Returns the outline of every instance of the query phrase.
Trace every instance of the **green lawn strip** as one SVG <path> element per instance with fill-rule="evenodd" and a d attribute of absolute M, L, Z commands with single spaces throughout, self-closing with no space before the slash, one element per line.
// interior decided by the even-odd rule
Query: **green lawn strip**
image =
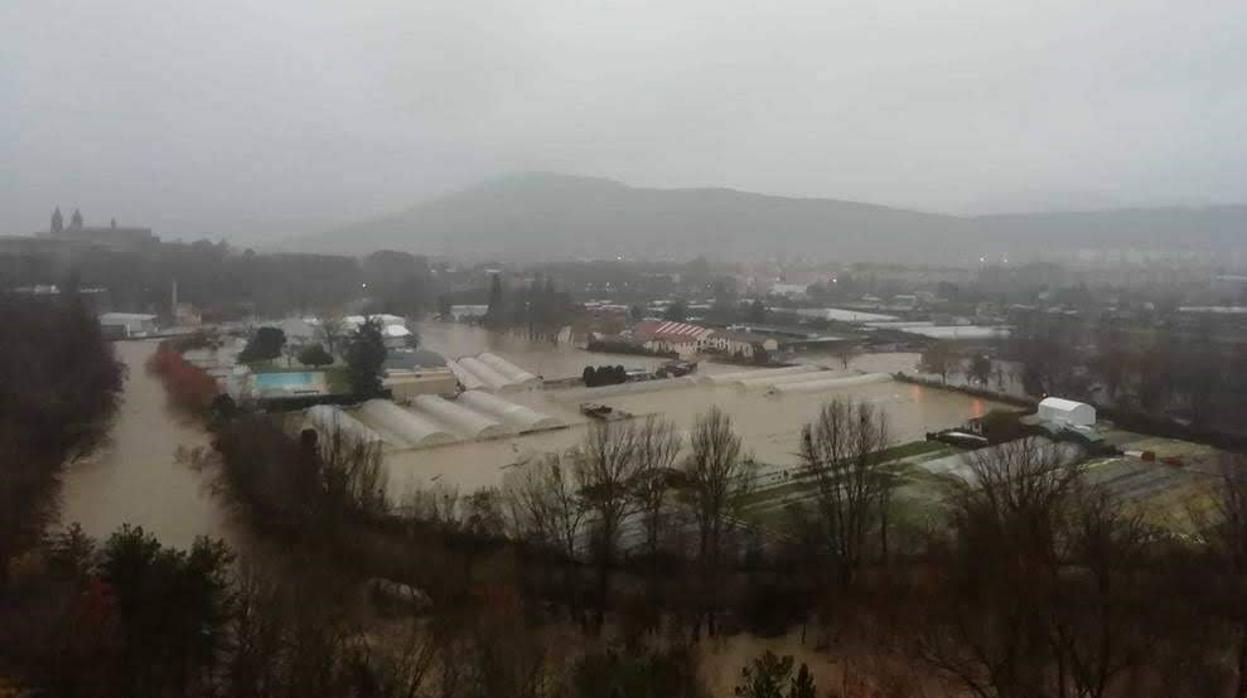
<path fill-rule="evenodd" d="M 769 510 L 782 512 L 783 507 L 794 499 L 805 499 L 814 495 L 818 484 L 807 474 L 799 472 L 786 482 L 754 491 L 744 499 L 743 504 L 746 509 L 761 514 Z M 915 441 L 886 449 L 881 454 L 887 462 L 910 467 L 915 463 L 956 454 L 960 450 L 939 442 Z M 906 479 L 915 483 L 924 485 L 939 482 L 937 478 L 926 473 L 919 468 L 906 467 Z"/>

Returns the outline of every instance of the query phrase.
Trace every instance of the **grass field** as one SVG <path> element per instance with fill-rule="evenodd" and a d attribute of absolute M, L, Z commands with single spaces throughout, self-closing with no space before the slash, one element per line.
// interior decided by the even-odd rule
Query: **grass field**
<path fill-rule="evenodd" d="M 1089 483 L 1103 488 L 1121 503 L 1126 512 L 1155 527 L 1180 533 L 1192 533 L 1214 515 L 1213 498 L 1218 482 L 1213 465 L 1221 453 L 1208 446 L 1136 433 L 1112 430 L 1108 434 L 1109 440 L 1125 451 L 1153 451 L 1158 459 L 1173 458 L 1177 464 L 1144 460 L 1136 456 L 1113 456 L 1089 459 L 1083 463 Z M 897 524 L 918 527 L 939 526 L 943 516 L 944 487 L 951 475 L 932 473 L 917 465 L 929 461 L 954 458 L 964 451 L 938 442 L 916 441 L 891 447 L 883 452 L 886 461 L 897 465 L 903 473 L 903 483 L 896 491 L 893 500 Z M 747 500 L 745 516 L 752 524 L 777 532 L 781 532 L 788 522 L 785 507 L 812 499 L 816 493 L 816 483 L 797 468 L 783 473 L 784 481 L 752 492 Z"/>

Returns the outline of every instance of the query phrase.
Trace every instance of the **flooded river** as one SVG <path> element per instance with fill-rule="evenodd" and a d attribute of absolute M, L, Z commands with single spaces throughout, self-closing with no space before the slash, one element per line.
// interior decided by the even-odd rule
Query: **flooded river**
<path fill-rule="evenodd" d="M 505 394 L 507 399 L 526 404 L 566 422 L 569 427 L 541 433 L 386 454 L 392 491 L 400 498 L 405 490 L 438 482 L 469 489 L 499 485 L 510 463 L 566 448 L 580 441 L 589 425 L 577 409 L 580 399 L 592 399 L 638 415 L 661 414 L 671 418 L 682 432 L 691 429 L 697 416 L 715 404 L 730 415 L 749 452 L 766 464 L 782 467 L 794 464 L 798 432 L 826 400 L 839 396 L 868 401 L 887 411 L 896 443 L 922 438 L 926 431 L 958 425 L 968 417 L 981 415 L 996 405 L 953 392 L 887 381 L 822 392 L 771 396 L 762 391 L 704 384 L 599 398 L 584 398 L 580 391 L 534 390 Z M 209 535 L 237 543 L 241 536 L 207 486 L 206 477 L 178 460 L 178 450 L 208 445 L 208 435 L 195 424 L 184 421 L 167 408 L 162 384 L 143 369 L 145 360 L 155 349 L 155 342 L 119 342 L 114 347 L 128 370 L 122 401 L 108 441 L 91 456 L 68 467 L 62 491 L 62 522 L 79 522 L 91 536 L 105 537 L 123 523 L 139 524 L 170 545 L 187 546 L 198 535 Z M 424 345 L 452 357 L 493 350 L 528 370 L 551 378 L 578 375 L 586 364 L 619 364 L 639 368 L 655 366 L 661 359 L 591 353 L 565 344 L 554 345 L 458 324 L 425 323 L 419 328 Z M 912 353 L 858 356 L 850 371 L 902 370 L 913 366 Z M 740 372 L 738 366 L 704 363 L 698 373 Z M 811 356 L 808 361 L 839 369 L 840 365 Z"/>
<path fill-rule="evenodd" d="M 177 459 L 178 450 L 208 445 L 208 435 L 196 425 L 182 420 L 167 408 L 164 388 L 143 366 L 156 347 L 155 341 L 116 342 L 115 351 L 128 370 L 121 401 L 108 441 L 88 457 L 69 465 L 63 477 L 61 523 L 79 522 L 87 533 L 98 538 L 106 537 L 124 523 L 140 525 L 166 544 L 187 548 L 199 534 L 236 542 L 238 537 L 228 522 L 228 517 L 206 487 L 206 477 Z"/>

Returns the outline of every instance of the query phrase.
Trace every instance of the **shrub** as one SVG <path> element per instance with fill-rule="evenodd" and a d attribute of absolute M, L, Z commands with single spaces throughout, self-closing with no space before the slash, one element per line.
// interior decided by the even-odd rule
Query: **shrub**
<path fill-rule="evenodd" d="M 273 359 L 280 357 L 286 340 L 284 331 L 279 328 L 271 327 L 260 327 L 249 341 L 237 358 L 240 363 L 249 363 L 257 361 Z"/>
<path fill-rule="evenodd" d="M 148 370 L 161 377 L 169 399 L 177 408 L 195 414 L 203 413 L 209 409 L 219 392 L 215 380 L 200 368 L 191 364 L 169 343 L 162 342 L 146 364 Z"/>
<path fill-rule="evenodd" d="M 334 358 L 322 345 L 318 344 L 312 344 L 302 349 L 297 356 L 298 361 L 304 365 L 315 366 L 322 366 L 334 363 Z"/>

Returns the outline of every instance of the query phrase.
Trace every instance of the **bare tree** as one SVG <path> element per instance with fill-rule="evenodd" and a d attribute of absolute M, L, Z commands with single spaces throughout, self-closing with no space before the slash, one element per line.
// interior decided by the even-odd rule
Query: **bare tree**
<path fill-rule="evenodd" d="M 439 527 L 454 527 L 458 525 L 461 498 L 458 488 L 439 483 L 431 488 L 417 488 L 406 495 L 405 508 L 409 516 L 414 520 L 429 523 Z"/>
<path fill-rule="evenodd" d="M 329 315 L 321 319 L 318 333 L 325 346 L 331 354 L 335 354 L 343 350 L 343 341 L 347 335 L 345 323 L 342 318 L 336 315 Z"/>
<path fill-rule="evenodd" d="M 389 508 L 386 471 L 383 466 L 380 443 L 360 439 L 341 427 L 336 427 L 322 432 L 323 436 L 317 440 L 317 449 L 326 504 L 331 514 L 338 517 L 347 514 L 371 517 L 386 513 Z"/>
<path fill-rule="evenodd" d="M 1241 591 L 1247 582 L 1247 457 L 1239 455 L 1225 457 L 1221 464 L 1221 485 L 1214 499 L 1215 521 L 1204 524 L 1204 543 L 1214 558 L 1226 599 L 1225 610 L 1232 619 L 1235 638 L 1235 665 L 1237 676 L 1234 693 L 1235 698 L 1247 698 L 1247 604 L 1242 599 Z"/>
<path fill-rule="evenodd" d="M 955 349 L 951 343 L 944 341 L 937 341 L 926 348 L 921 355 L 918 369 L 925 373 L 939 375 L 942 381 L 946 383 L 950 373 L 956 373 L 960 360 Z"/>
<path fill-rule="evenodd" d="M 662 420 L 650 415 L 637 431 L 636 438 L 637 475 L 633 495 L 642 518 L 646 552 L 652 556 L 658 552 L 661 541 L 667 497 L 673 483 L 674 465 L 681 447 L 681 439 L 671 420 Z"/>
<path fill-rule="evenodd" d="M 725 533 L 735 524 L 734 516 L 741 499 L 752 486 L 752 464 L 741 457 L 741 438 L 734 433 L 730 418 L 715 406 L 699 417 L 690 436 L 690 452 L 683 463 L 682 474 L 686 498 L 698 528 L 698 561 L 701 574 L 703 612 L 709 634 L 715 633 L 716 582 Z"/>
<path fill-rule="evenodd" d="M 864 561 L 869 536 L 878 526 L 882 546 L 886 547 L 886 515 L 892 492 L 898 484 L 895 469 L 887 464 L 882 453 L 890 441 L 888 420 L 884 413 L 869 404 L 837 399 L 824 405 L 816 419 L 803 427 L 799 453 L 803 469 L 816 485 L 816 503 L 839 583 L 850 585 Z"/>
<path fill-rule="evenodd" d="M 1147 605 L 1150 589 L 1141 587 L 1134 570 L 1141 563 L 1147 532 L 1140 518 L 1123 514 L 1118 503 L 1103 488 L 1089 488 L 1076 495 L 1066 534 L 1069 540 L 1066 564 L 1084 572 L 1080 574 L 1062 574 L 1057 580 L 1057 593 L 1049 619 L 1049 636 L 1056 662 L 1055 680 L 1059 694 L 1069 693 L 1080 698 L 1103 698 L 1123 674 L 1140 663 L 1147 649 L 1148 638 L 1139 610 Z"/>
<path fill-rule="evenodd" d="M 475 563 L 482 554 L 495 547 L 502 541 L 506 527 L 501 493 L 495 488 L 483 488 L 462 496 L 457 488 L 439 485 L 431 489 L 419 489 L 408 495 L 407 510 L 411 519 L 433 526 L 463 557 L 463 583 L 460 590 L 466 592 L 474 581 Z"/>
<path fill-rule="evenodd" d="M 988 384 L 991 378 L 992 372 L 992 362 L 990 358 L 983 354 L 976 354 L 970 359 L 967 371 L 967 376 L 976 383 L 985 388 Z"/>
<path fill-rule="evenodd" d="M 515 465 L 503 478 L 502 490 L 507 516 L 507 533 L 511 538 L 539 546 L 554 547 L 552 527 L 549 518 L 550 504 L 541 480 L 542 470 L 542 460 L 532 460 Z"/>
<path fill-rule="evenodd" d="M 832 353 L 840 362 L 843 369 L 847 369 L 851 361 L 856 357 L 861 354 L 861 349 L 855 342 L 849 341 L 843 341 L 834 345 L 832 349 Z"/>
<path fill-rule="evenodd" d="M 1044 687 L 1051 685 L 1051 667 L 1059 658 L 1053 652 L 1050 631 L 1057 594 L 1059 563 L 1067 555 L 1069 515 L 1082 478 L 1077 455 L 1040 439 L 1024 439 L 969 453 L 965 478 L 949 485 L 954 550 L 936 587 L 947 597 L 933 600 L 924 609 L 929 624 L 921 633 L 916 650 L 925 661 L 963 684 L 973 695 L 1024 698 L 1045 695 Z"/>
<path fill-rule="evenodd" d="M 592 426 L 582 443 L 568 452 L 573 464 L 575 479 L 586 508 L 593 516 L 593 551 L 598 567 L 598 625 L 603 622 L 609 587 L 610 569 L 616 560 L 622 523 L 634 510 L 633 491 L 641 462 L 637 457 L 637 431 L 633 425 L 616 422 L 601 422 Z"/>
<path fill-rule="evenodd" d="M 576 557 L 576 549 L 586 511 L 570 473 L 560 454 L 548 454 L 542 458 L 525 464 L 508 475 L 504 482 L 504 492 L 510 512 L 513 536 L 547 546 L 570 559 Z"/>

